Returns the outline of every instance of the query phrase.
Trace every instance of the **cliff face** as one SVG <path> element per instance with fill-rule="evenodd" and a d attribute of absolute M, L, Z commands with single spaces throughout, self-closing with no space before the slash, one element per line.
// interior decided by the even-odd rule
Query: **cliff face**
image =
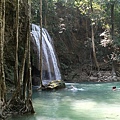
<path fill-rule="evenodd" d="M 69 7 L 67 9 L 66 7 L 59 4 L 57 4 L 56 7 L 56 15 L 54 19 L 56 19 L 57 27 L 56 26 L 52 28 L 52 33 L 51 34 L 54 40 L 55 48 L 56 49 L 59 60 L 61 72 L 64 80 L 80 81 L 87 80 L 89 74 L 90 74 L 92 58 L 91 57 L 92 50 L 91 45 L 91 39 L 90 20 L 89 18 L 82 15 L 81 14 L 78 8 L 74 9 L 73 9 Z M 51 30 L 49 30 L 50 31 L 51 33 Z"/>

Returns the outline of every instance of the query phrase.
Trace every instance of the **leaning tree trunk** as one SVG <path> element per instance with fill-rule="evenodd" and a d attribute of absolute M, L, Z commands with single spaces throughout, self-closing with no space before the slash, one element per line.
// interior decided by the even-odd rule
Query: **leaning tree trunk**
<path fill-rule="evenodd" d="M 25 49 L 24 47 L 25 51 L 24 49 L 24 55 L 22 63 L 22 66 L 20 74 L 21 83 L 23 84 L 23 92 L 22 99 L 25 100 L 26 96 L 26 90 L 27 84 L 26 86 L 28 78 L 28 73 L 27 68 L 28 66 L 26 66 L 25 65 L 25 61 L 26 63 L 26 65 L 27 65 L 28 60 L 27 63 L 26 61 L 27 57 L 28 51 L 28 32 L 27 30 L 26 38 Z M 26 21 L 27 23 L 27 27 L 26 27 L 28 30 L 28 17 Z M 26 69 L 25 70 L 25 68 L 26 68 Z"/>

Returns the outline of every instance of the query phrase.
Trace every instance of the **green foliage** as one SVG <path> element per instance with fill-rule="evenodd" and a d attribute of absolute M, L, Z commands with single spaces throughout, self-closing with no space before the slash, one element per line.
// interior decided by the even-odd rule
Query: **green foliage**
<path fill-rule="evenodd" d="M 32 0 L 32 4 L 31 2 L 32 6 L 31 4 L 32 8 L 31 12 L 32 16 L 32 22 L 37 24 L 37 22 L 38 24 L 40 20 L 39 13 L 39 7 L 40 5 L 39 0 Z"/>
<path fill-rule="evenodd" d="M 115 35 L 113 44 L 110 46 L 112 50 L 110 51 L 115 51 L 114 46 L 119 46 L 120 44 L 120 34 L 119 36 L 120 30 L 120 26 L 119 22 L 120 14 L 120 1 L 118 0 L 92 0 L 92 6 L 93 10 L 91 13 L 91 7 L 90 0 L 46 0 L 47 1 L 47 7 L 45 1 L 43 0 L 43 18 L 45 17 L 47 18 L 47 26 L 42 25 L 47 28 L 51 33 L 55 35 L 56 32 L 60 32 L 63 33 L 64 31 L 61 32 L 60 30 L 61 30 L 60 26 L 64 24 L 64 27 L 61 29 L 64 29 L 66 31 L 64 36 L 65 38 L 63 39 L 66 39 L 65 35 L 69 39 L 69 43 L 68 44 L 72 41 L 71 32 L 73 28 L 77 28 L 81 23 L 79 21 L 84 18 L 89 18 L 94 26 L 95 32 L 95 38 L 96 40 L 100 39 L 99 36 L 100 33 L 103 32 L 102 29 L 104 30 L 107 29 L 111 29 L 111 5 L 113 4 L 115 5 L 114 16 L 114 27 L 115 31 L 114 35 Z M 37 0 L 32 0 L 32 22 L 39 24 L 39 1 Z M 95 41 L 97 44 L 96 43 L 96 48 L 99 48 L 99 42 Z M 97 55 L 101 55 L 100 51 L 97 51 Z M 44 19 L 43 19 L 43 23 L 44 23 Z M 101 49 L 105 49 L 105 48 L 101 48 Z M 59 20 L 62 19 L 62 21 Z M 109 51 L 106 46 L 106 48 L 108 50 Z M 119 54 L 119 53 L 120 52 L 116 53 Z M 78 20 L 78 24 L 77 22 Z M 80 27 L 79 29 L 81 29 Z M 62 47 L 64 47 L 63 45 Z M 106 54 L 107 56 L 107 53 Z"/>

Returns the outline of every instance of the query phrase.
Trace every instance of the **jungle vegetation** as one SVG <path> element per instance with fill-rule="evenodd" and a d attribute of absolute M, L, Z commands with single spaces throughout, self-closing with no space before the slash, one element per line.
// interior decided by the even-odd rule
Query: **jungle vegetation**
<path fill-rule="evenodd" d="M 100 71 L 110 71 L 112 76 L 117 76 L 117 81 L 119 80 L 120 72 L 120 26 L 119 22 L 120 14 L 120 0 L 42 0 L 4 0 L 0 0 L 0 118 L 4 119 L 9 113 L 15 114 L 20 113 L 35 113 L 32 103 L 32 77 L 31 70 L 32 66 L 31 61 L 30 34 L 31 28 L 31 23 L 34 23 L 46 28 L 54 40 L 55 48 L 57 52 L 59 62 L 63 80 L 67 81 L 68 80 L 77 81 L 79 82 L 87 78 L 81 76 L 94 76 L 94 72 L 97 71 L 97 75 L 100 76 Z M 9 99 L 7 96 L 10 91 L 11 96 Z"/>

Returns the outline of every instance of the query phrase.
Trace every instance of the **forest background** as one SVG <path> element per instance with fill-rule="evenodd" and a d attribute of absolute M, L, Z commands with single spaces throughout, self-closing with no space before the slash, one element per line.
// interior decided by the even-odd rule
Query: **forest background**
<path fill-rule="evenodd" d="M 17 2 L 14 0 L 13 1 L 7 0 L 0 0 L 0 64 L 0 93 L 1 99 L 0 104 L 2 105 L 4 103 L 6 90 L 6 83 L 11 86 L 15 85 L 16 91 L 8 103 L 12 103 L 14 97 L 18 97 L 21 93 L 17 91 L 20 87 L 20 83 L 24 81 L 26 86 L 23 88 L 28 90 L 27 99 L 27 103 L 32 106 L 31 100 L 30 99 L 32 94 L 31 92 L 31 74 L 30 49 L 30 24 L 33 23 L 39 25 L 41 20 L 41 14 L 42 16 L 42 27 L 46 28 L 53 39 L 57 56 L 58 56 L 60 70 L 61 70 L 62 79 L 67 82 L 70 81 L 75 82 L 98 81 L 96 82 L 109 81 L 119 81 L 120 79 L 120 26 L 119 22 L 120 14 L 120 4 L 119 0 L 44 0 L 37 1 L 39 0 L 18 0 Z M 21 79 L 25 78 L 23 76 L 24 69 L 27 69 L 27 77 L 30 81 L 25 81 Z M 25 92 L 23 94 L 23 99 L 26 99 Z M 32 107 L 27 110 L 34 112 Z M 24 68 L 26 61 L 28 66 Z M 17 85 L 18 79 L 19 81 L 19 85 Z M 41 6 L 40 1 L 42 4 Z"/>
<path fill-rule="evenodd" d="M 78 82 L 85 81 L 116 81 L 115 75 L 119 81 L 120 63 L 120 37 L 119 33 L 120 29 L 119 20 L 120 15 L 119 0 L 44 0 L 43 3 L 43 26 L 48 30 L 54 41 L 55 48 L 57 52 L 58 59 L 60 64 L 60 68 L 63 80 L 68 81 Z M 37 0 L 32 3 L 32 22 L 38 24 L 40 20 L 39 13 L 39 3 Z"/>

